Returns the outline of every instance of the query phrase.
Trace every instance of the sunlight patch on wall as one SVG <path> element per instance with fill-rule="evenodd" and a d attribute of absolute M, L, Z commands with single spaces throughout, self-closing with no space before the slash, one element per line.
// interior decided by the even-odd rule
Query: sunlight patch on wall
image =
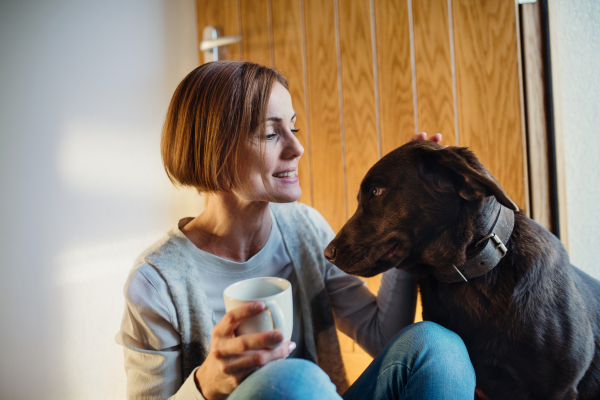
<path fill-rule="evenodd" d="M 112 126 L 80 121 L 71 121 L 66 124 L 59 146 L 57 165 L 60 178 L 71 190 L 104 197 L 113 197 L 131 199 L 138 199 L 160 194 L 169 184 L 161 164 L 159 136 L 156 132 L 140 132 L 125 126 Z"/>
<path fill-rule="evenodd" d="M 87 245 L 82 245 L 63 251 L 56 260 L 57 267 L 54 283 L 58 285 L 73 285 L 97 280 L 109 276 L 120 274 L 125 277 L 133 265 L 136 258 L 142 251 L 161 238 L 167 232 L 157 231 L 136 237 L 122 238 L 102 243 L 95 243 Z M 124 279 L 121 284 L 125 283 Z"/>

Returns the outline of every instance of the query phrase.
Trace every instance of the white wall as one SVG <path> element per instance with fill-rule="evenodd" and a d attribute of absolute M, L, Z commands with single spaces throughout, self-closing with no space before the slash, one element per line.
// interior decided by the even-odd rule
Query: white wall
<path fill-rule="evenodd" d="M 553 66 L 553 73 L 559 74 L 562 94 L 558 109 L 562 109 L 566 176 L 569 252 L 573 264 L 600 280 L 600 0 L 556 0 L 555 25 L 550 27 L 558 39 L 558 43 L 552 43 L 558 54 L 560 62 Z"/>
<path fill-rule="evenodd" d="M 170 97 L 179 81 L 198 64 L 194 0 L 102 0 L 4 1 L 0 1 L 0 284 L 0 399 L 124 399 L 125 379 L 121 349 L 114 341 L 123 309 L 122 285 L 136 255 L 171 228 L 179 217 L 200 212 L 202 202 L 188 192 L 176 191 L 169 183 L 161 166 L 159 148 L 160 132 Z"/>

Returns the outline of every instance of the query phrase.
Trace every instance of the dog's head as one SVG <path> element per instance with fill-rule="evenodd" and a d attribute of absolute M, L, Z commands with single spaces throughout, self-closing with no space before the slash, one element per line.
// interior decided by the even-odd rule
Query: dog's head
<path fill-rule="evenodd" d="M 474 221 L 486 198 L 493 195 L 504 206 L 517 211 L 517 207 L 470 150 L 458 147 L 443 147 L 427 140 L 417 140 L 398 148 L 385 156 L 368 171 L 360 186 L 357 210 L 325 250 L 325 256 L 333 263 L 346 272 L 366 277 L 372 276 L 394 267 L 404 269 L 418 276 L 427 276 L 433 267 L 444 273 L 452 271 L 454 265 L 465 263 L 467 247 L 471 241 Z"/>

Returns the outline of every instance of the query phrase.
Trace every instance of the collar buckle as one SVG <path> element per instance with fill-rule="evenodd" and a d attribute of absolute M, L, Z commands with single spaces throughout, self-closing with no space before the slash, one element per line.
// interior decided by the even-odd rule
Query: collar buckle
<path fill-rule="evenodd" d="M 486 236 L 478 242 L 477 241 L 476 247 L 480 245 L 483 242 L 489 239 L 491 239 L 494 243 L 496 248 L 502 253 L 501 258 L 503 258 L 507 253 L 507 249 L 506 247 L 500 239 L 495 233 Z"/>

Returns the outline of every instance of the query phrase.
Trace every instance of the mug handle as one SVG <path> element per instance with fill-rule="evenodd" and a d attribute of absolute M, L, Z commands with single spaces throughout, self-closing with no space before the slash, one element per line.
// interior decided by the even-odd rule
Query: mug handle
<path fill-rule="evenodd" d="M 274 301 L 266 301 L 267 310 L 271 316 L 272 321 L 273 325 L 273 330 L 279 330 L 284 334 L 285 321 L 284 317 L 283 312 L 279 304 Z"/>

